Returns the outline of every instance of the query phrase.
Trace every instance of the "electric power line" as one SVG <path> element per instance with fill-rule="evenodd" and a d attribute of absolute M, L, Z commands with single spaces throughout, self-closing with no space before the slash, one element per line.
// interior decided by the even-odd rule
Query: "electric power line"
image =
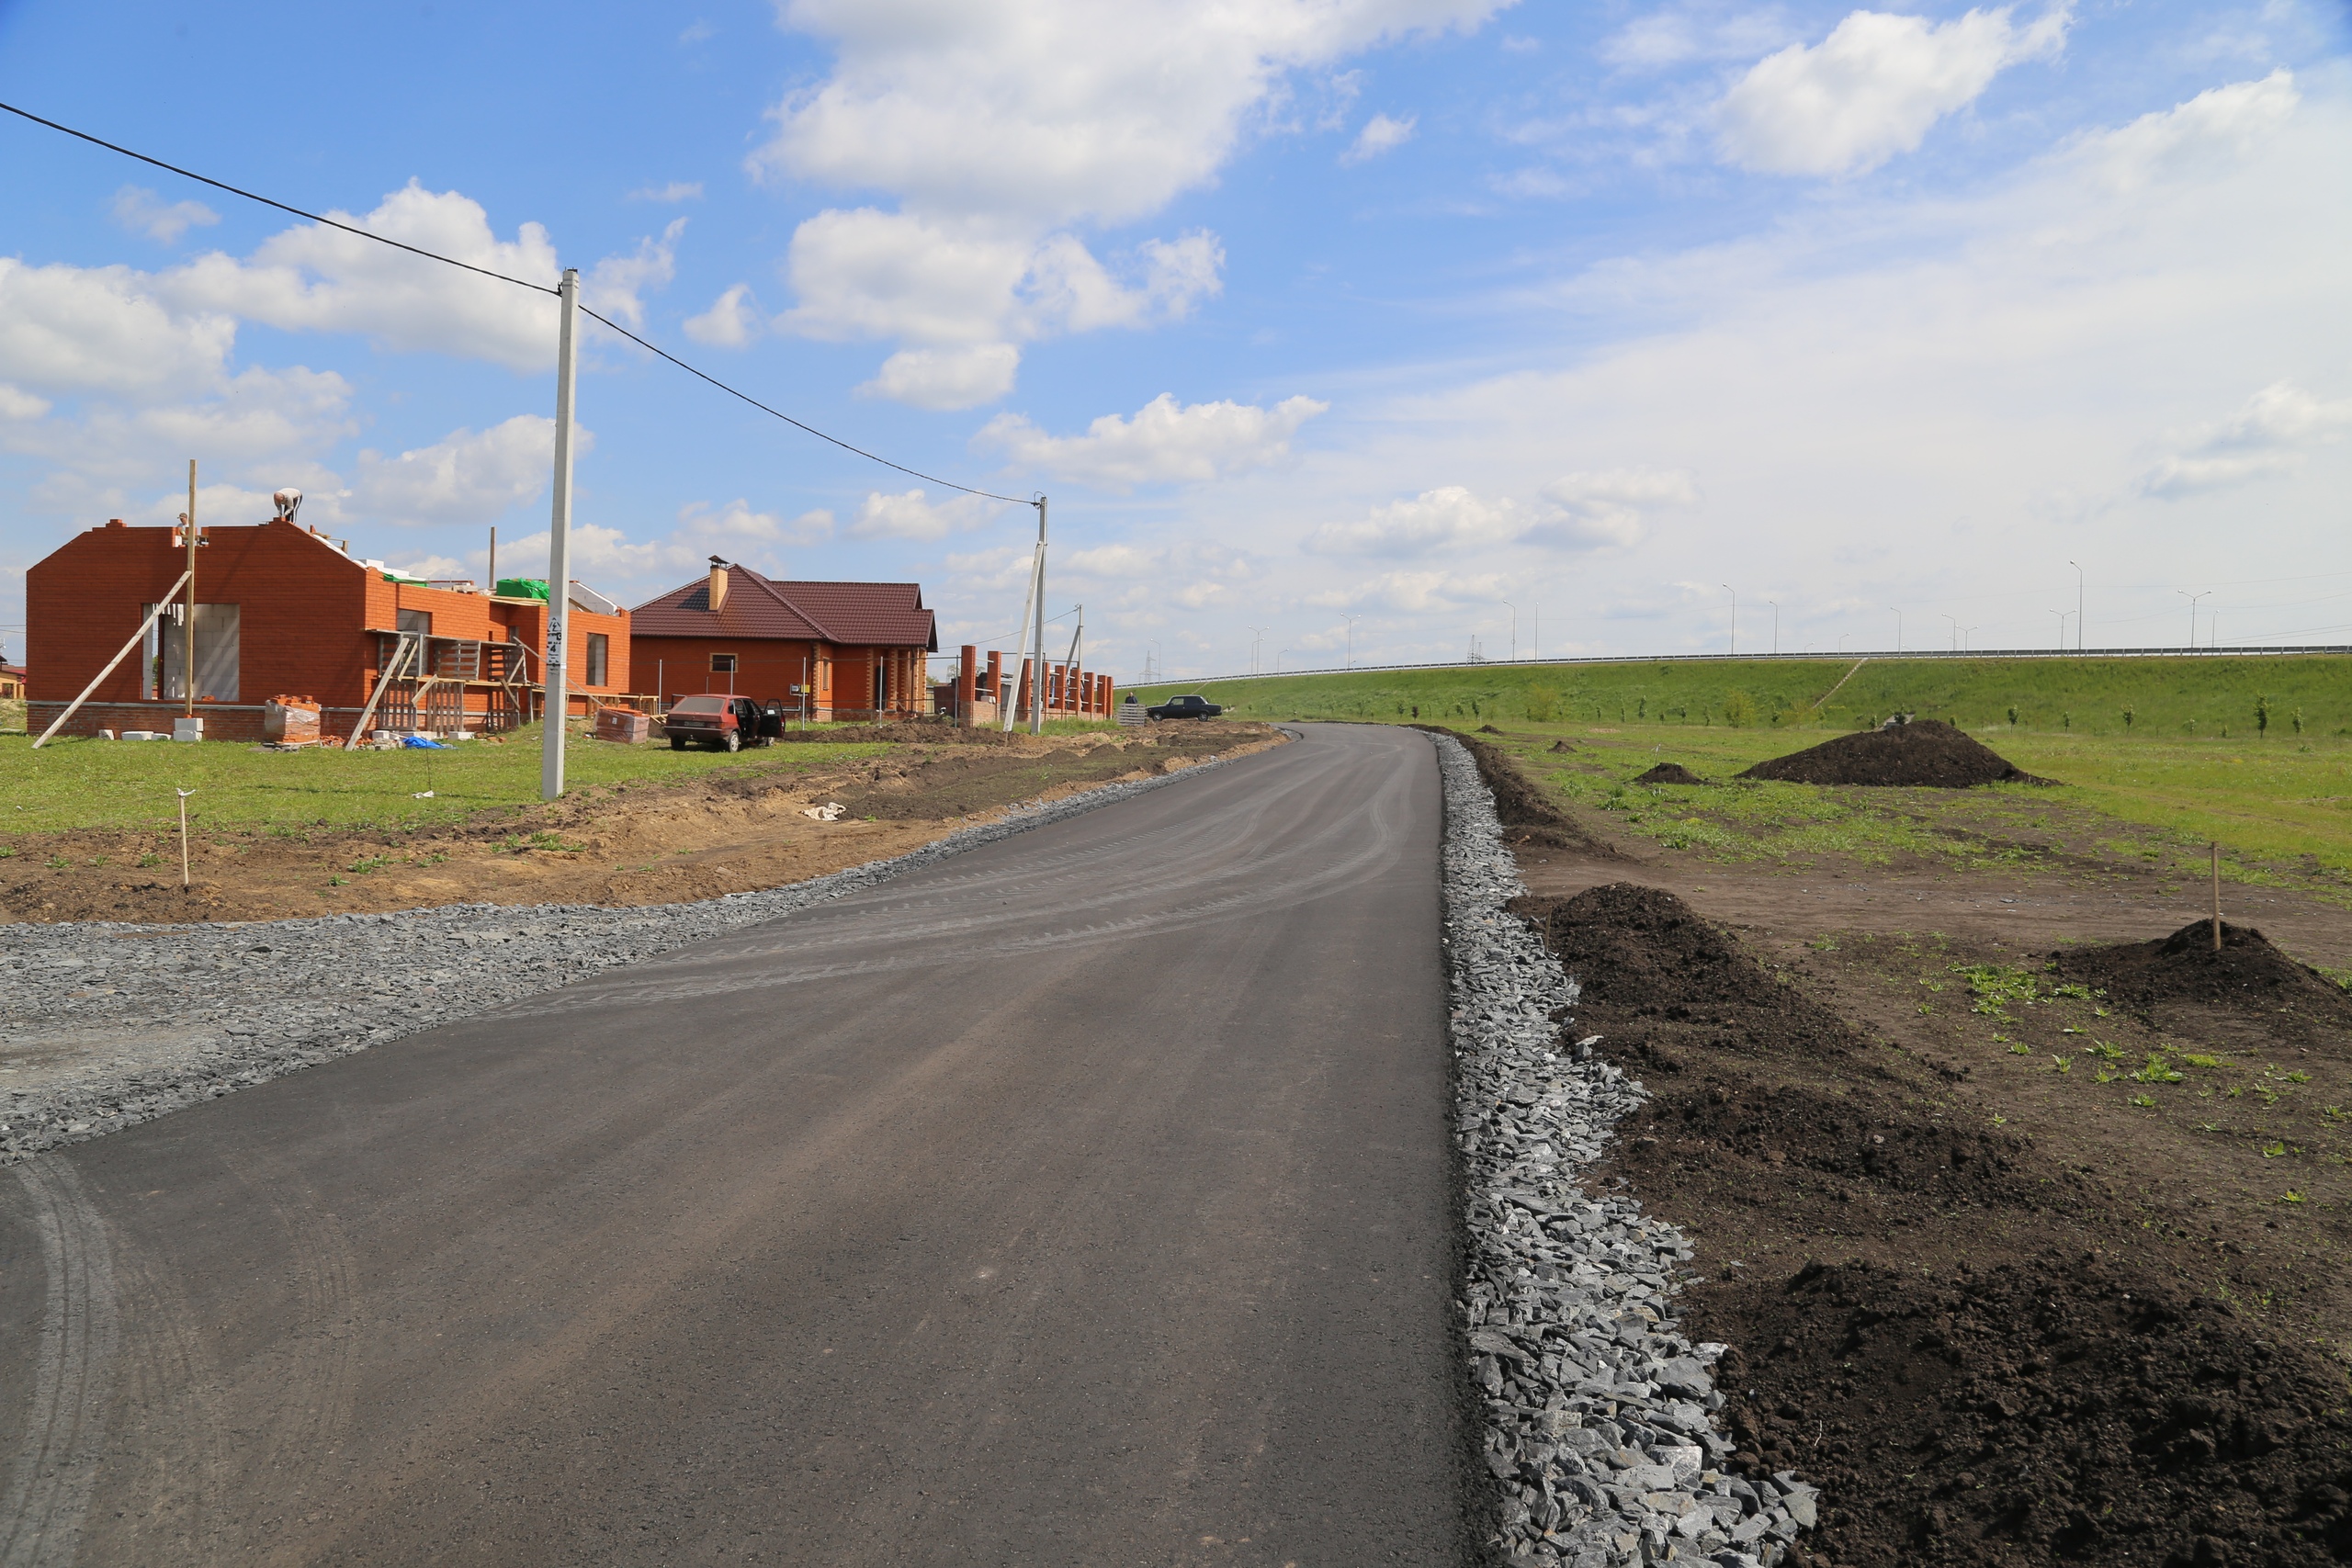
<path fill-rule="evenodd" d="M 41 126 L 198 183 L 318 224 L 503 282 L 551 296 L 559 292 L 554 287 L 517 278 L 331 219 L 194 172 L 35 114 L 2 101 L 0 109 Z M 1034 500 L 1003 496 L 923 473 L 836 438 L 770 406 L 670 354 L 583 305 L 581 311 L 633 343 L 714 387 L 799 430 L 859 457 L 933 484 L 984 499 L 1017 505 L 1035 505 Z"/>

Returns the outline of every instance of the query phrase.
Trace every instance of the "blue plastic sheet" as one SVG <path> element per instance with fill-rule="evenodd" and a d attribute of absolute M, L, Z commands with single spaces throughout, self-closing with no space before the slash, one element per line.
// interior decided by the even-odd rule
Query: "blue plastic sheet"
<path fill-rule="evenodd" d="M 402 739 L 403 747 L 409 749 L 451 749 L 443 743 L 425 737 L 418 736 L 409 736 Z"/>

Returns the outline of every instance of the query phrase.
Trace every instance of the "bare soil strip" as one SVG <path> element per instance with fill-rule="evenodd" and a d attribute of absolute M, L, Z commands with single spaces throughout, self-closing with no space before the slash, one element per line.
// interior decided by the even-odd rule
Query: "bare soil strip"
<path fill-rule="evenodd" d="M 2352 1020 L 2336 987 L 2233 926 L 2222 959 L 2133 907 L 2018 912 L 2020 898 L 2054 907 L 2050 889 L 2001 872 L 1944 872 L 1933 887 L 1871 871 L 1870 883 L 1710 863 L 1650 849 L 1641 865 L 1524 846 L 1519 856 L 1534 897 L 1518 905 L 1586 989 L 1577 1024 L 1652 1092 L 1602 1176 L 1691 1235 L 1704 1282 L 1684 1297 L 1689 1333 L 1738 1347 L 1722 1367 L 1726 1419 L 1750 1470 L 1798 1469 L 1823 1485 L 1821 1533 L 1804 1545 L 1810 1564 L 2314 1564 L 2352 1559 L 2352 1425 L 2344 1347 L 2352 1339 L 2352 1192 L 2341 1122 L 2352 1094 Z M 2319 914 L 2281 894 L 2267 907 L 2305 942 Z"/>
<path fill-rule="evenodd" d="M 298 836 L 248 829 L 202 831 L 193 841 L 194 886 L 178 886 L 176 840 L 150 829 L 85 831 L 24 838 L 0 874 L 0 919 L 30 921 L 96 919 L 142 922 L 270 919 L 349 912 L 382 912 L 459 903 L 588 903 L 617 908 L 673 903 L 777 886 L 903 853 L 1019 804 L 1054 799 L 1107 784 L 1163 774 L 1213 755 L 1236 756 L 1282 741 L 1269 725 L 1211 722 L 1036 737 L 922 727 L 820 734 L 824 740 L 886 739 L 899 750 L 854 765 L 797 770 L 789 745 L 747 754 L 744 766 L 685 783 L 583 789 L 551 806 L 485 812 L 464 823 L 403 831 L 320 830 Z M 803 812 L 833 802 L 844 807 L 839 821 L 818 821 Z"/>

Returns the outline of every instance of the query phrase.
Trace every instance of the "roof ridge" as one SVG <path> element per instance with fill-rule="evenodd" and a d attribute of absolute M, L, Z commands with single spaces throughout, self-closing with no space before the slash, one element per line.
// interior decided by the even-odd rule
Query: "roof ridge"
<path fill-rule="evenodd" d="M 741 569 L 764 589 L 773 598 L 797 615 L 829 642 L 840 643 L 843 640 L 837 637 L 800 605 L 786 596 L 776 587 L 775 583 L 755 570 L 746 567 Z"/>

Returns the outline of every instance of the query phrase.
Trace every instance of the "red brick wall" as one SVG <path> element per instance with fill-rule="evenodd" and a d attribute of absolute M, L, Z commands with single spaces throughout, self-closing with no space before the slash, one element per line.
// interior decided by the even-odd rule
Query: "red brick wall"
<path fill-rule="evenodd" d="M 630 642 L 633 690 L 643 693 L 660 693 L 665 699 L 707 692 L 728 692 L 728 676 L 710 672 L 711 655 L 732 653 L 738 661 L 732 689 L 736 694 L 790 703 L 792 686 L 806 682 L 817 686 L 819 705 L 831 705 L 831 660 L 839 655 L 833 646 L 822 642 L 641 636 Z"/>
<path fill-rule="evenodd" d="M 254 705 L 279 694 L 311 696 L 331 706 L 364 705 L 379 655 L 377 631 L 393 631 L 401 607 L 430 612 L 434 635 L 503 641 L 511 623 L 535 649 L 543 646 L 545 606 L 391 582 L 296 525 L 275 521 L 258 525 L 209 528 L 198 553 L 197 602 L 240 604 L 239 705 Z M 142 605 L 161 599 L 187 564 L 176 527 L 103 527 L 78 535 L 27 571 L 28 664 L 36 670 L 29 694 L 35 702 L 70 702 L 140 627 Z M 591 689 L 595 695 L 622 694 L 630 664 L 628 618 L 595 615 L 574 607 L 570 622 L 582 675 L 586 634 L 597 630 L 612 637 L 607 684 Z M 143 691 L 142 654 L 134 649 L 91 700 L 138 703 Z"/>

